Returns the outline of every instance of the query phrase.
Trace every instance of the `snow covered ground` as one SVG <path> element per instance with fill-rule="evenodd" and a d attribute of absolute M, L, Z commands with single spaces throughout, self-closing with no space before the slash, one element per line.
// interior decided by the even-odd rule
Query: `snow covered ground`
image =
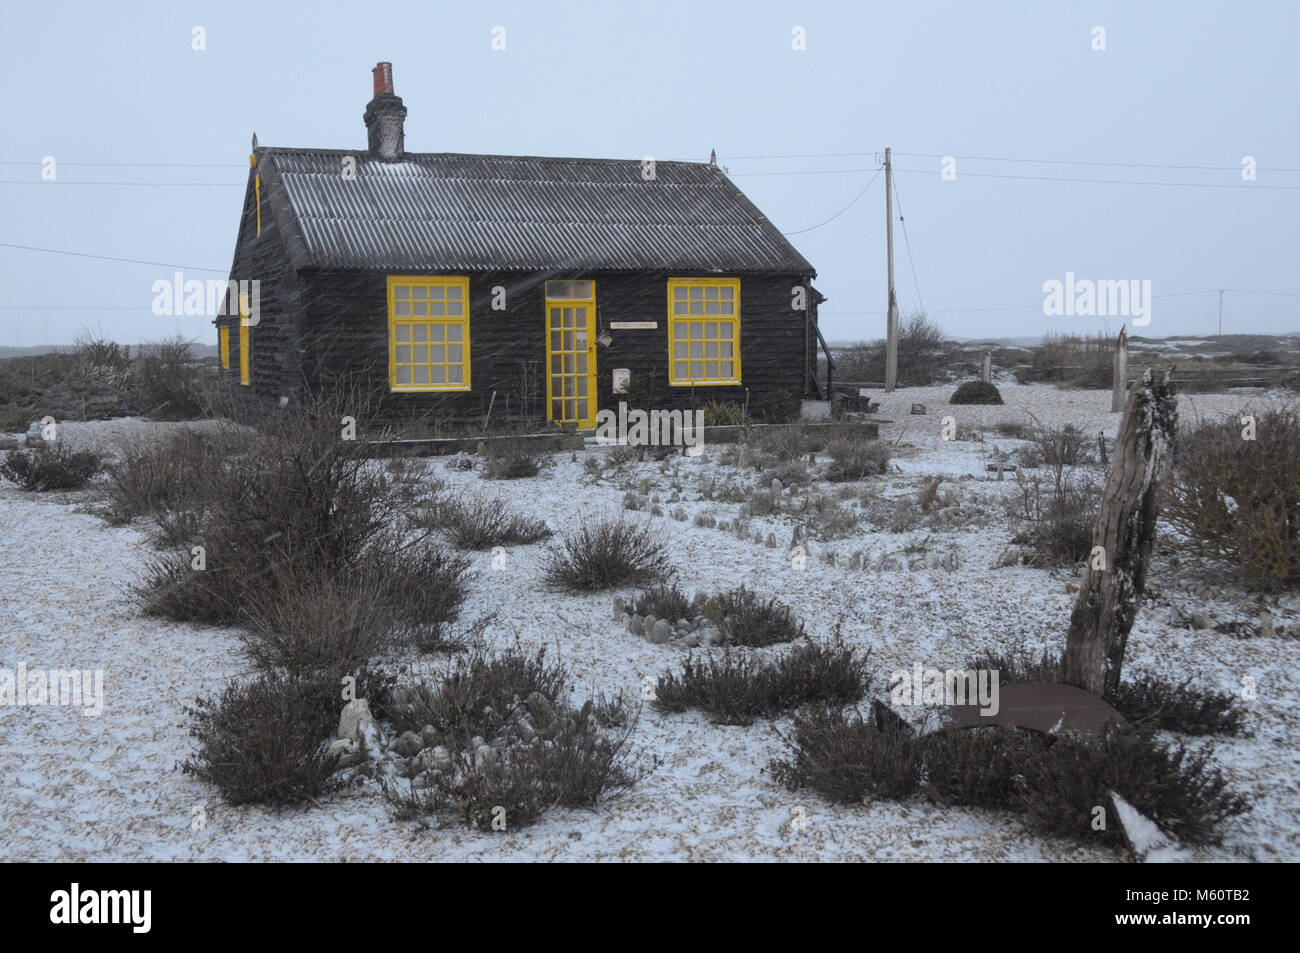
<path fill-rule="evenodd" d="M 743 727 L 714 727 L 703 714 L 661 715 L 644 706 L 632 741 L 635 753 L 664 762 L 636 787 L 595 811 L 555 811 L 530 828 L 490 834 L 396 822 L 373 786 L 333 797 L 316 808 L 282 811 L 228 807 L 177 767 L 191 750 L 181 706 L 250 670 L 233 631 L 141 618 L 129 595 L 152 549 L 136 528 L 112 528 L 82 510 L 83 494 L 30 495 L 5 486 L 0 497 L 0 667 L 104 669 L 105 709 L 99 718 L 61 707 L 0 707 L 0 860 L 856 860 L 1103 861 L 1123 859 L 1122 853 L 1038 836 L 1010 814 L 933 807 L 921 800 L 844 808 L 783 789 L 765 771 L 789 719 Z M 792 527 L 787 518 L 755 519 L 752 526 L 781 540 L 777 550 L 690 523 L 695 512 L 733 520 L 738 504 L 699 500 L 698 481 L 703 473 L 752 483 L 756 475 L 721 465 L 717 446 L 700 458 L 631 464 L 598 480 L 584 473 L 583 458 L 608 451 L 592 447 L 528 480 L 493 483 L 430 459 L 429 472 L 482 493 L 508 495 L 511 506 L 567 531 L 585 515 L 620 511 L 624 493 L 644 480 L 666 501 L 675 468 L 689 519 L 650 516 L 670 541 L 684 591 L 744 585 L 791 603 L 813 637 L 827 637 L 836 625 L 848 642 L 872 650 L 878 693 L 895 668 L 956 667 L 989 646 L 1062 647 L 1073 597 L 1065 590 L 1073 571 L 992 567 L 1011 535 L 998 501 L 1013 484 L 996 482 L 984 466 L 995 446 L 1013 450 L 1019 443 L 988 434 L 984 443 L 940 440 L 942 415 L 974 427 L 1026 416 L 1114 436 L 1119 416 L 1108 413 L 1109 393 L 1005 385 L 1003 407 L 948 406 L 952 386 L 908 389 L 882 398 L 882 438 L 898 445 L 894 472 L 870 481 L 886 494 L 913 493 L 927 475 L 944 475 L 943 488 L 986 517 L 960 529 L 934 532 L 930 547 L 961 552 L 960 569 L 880 573 L 846 568 L 844 557 L 858 549 L 876 557 L 931 534 L 859 532 L 853 539 L 814 543 L 805 569 L 796 572 L 785 549 Z M 1219 761 L 1254 809 L 1225 825 L 1225 846 L 1193 852 L 1204 860 L 1300 860 L 1300 639 L 1300 604 L 1293 598 L 1272 606 L 1278 637 L 1245 639 L 1171 624 L 1174 606 L 1204 610 L 1212 622 L 1255 617 L 1255 601 L 1224 580 L 1191 576 L 1158 561 L 1129 644 L 1126 671 L 1156 673 L 1240 693 L 1244 676 L 1256 679 L 1258 698 L 1245 702 L 1249 737 L 1216 740 Z M 546 646 L 569 666 L 577 692 L 639 695 L 643 678 L 676 666 L 684 650 L 635 638 L 613 619 L 612 593 L 578 596 L 549 593 L 540 582 L 541 545 L 511 548 L 504 571 L 492 569 L 490 554 L 477 555 L 466 616 L 497 612 L 492 645 Z M 152 424 L 115 421 L 64 425 L 71 443 L 109 447 Z M 1211 416 L 1269 402 L 1255 394 L 1185 396 L 1180 413 Z M 388 660 L 409 671 L 437 667 L 410 654 Z M 808 817 L 805 830 L 794 832 L 788 821 L 800 806 Z M 196 806 L 207 812 L 203 830 L 191 825 Z M 841 557 L 836 567 L 818 558 L 829 547 Z M 927 404 L 927 416 L 909 414 L 913 402 Z"/>

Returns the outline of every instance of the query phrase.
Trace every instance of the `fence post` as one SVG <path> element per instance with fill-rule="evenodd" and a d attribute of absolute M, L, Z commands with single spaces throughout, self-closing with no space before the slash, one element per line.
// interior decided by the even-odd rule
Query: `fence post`
<path fill-rule="evenodd" d="M 1084 578 L 1072 614 L 1062 666 L 1062 680 L 1107 698 L 1119 683 L 1126 644 L 1145 584 L 1145 573 L 1154 539 L 1160 486 L 1168 470 L 1176 437 L 1177 405 L 1168 371 L 1156 382 L 1149 367 L 1127 401 L 1113 453 L 1113 463 L 1102 498 Z"/>
<path fill-rule="evenodd" d="M 1111 413 L 1121 413 L 1125 408 L 1127 396 L 1127 339 L 1126 328 L 1122 328 L 1117 340 L 1116 348 L 1113 360 L 1113 387 Z"/>
<path fill-rule="evenodd" d="M 983 354 L 981 377 L 982 381 L 986 383 L 991 383 L 991 351 L 987 350 Z"/>

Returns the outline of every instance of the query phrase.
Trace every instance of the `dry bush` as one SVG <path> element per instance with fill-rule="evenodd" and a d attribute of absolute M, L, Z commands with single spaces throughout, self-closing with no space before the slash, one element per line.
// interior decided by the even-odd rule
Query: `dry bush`
<path fill-rule="evenodd" d="M 193 419 L 205 416 L 203 369 L 193 356 L 190 342 L 180 335 L 142 345 L 131 370 L 130 397 L 144 416 L 161 420 L 178 420 Z"/>
<path fill-rule="evenodd" d="M 812 482 L 813 476 L 806 464 L 801 460 L 791 460 L 767 470 L 762 473 L 762 479 L 769 482 L 773 479 L 779 480 L 782 485 L 786 487 L 797 484 L 806 484 Z"/>
<path fill-rule="evenodd" d="M 792 790 L 807 788 L 834 802 L 857 805 L 870 800 L 896 800 L 908 797 L 917 791 L 921 780 L 921 760 L 918 756 L 916 740 L 909 730 L 896 730 L 833 706 L 814 706 L 795 715 L 792 736 L 784 739 L 790 749 L 788 761 L 774 760 L 769 763 L 769 770 L 777 781 Z"/>
<path fill-rule="evenodd" d="M 636 722 L 621 699 L 593 699 L 576 711 L 567 701 L 568 677 L 562 665 L 548 661 L 543 651 L 528 655 L 515 648 L 493 658 L 478 652 L 457 662 L 438 686 L 420 686 L 412 702 L 391 712 L 399 730 L 432 730 L 451 757 L 452 769 L 435 775 L 433 787 L 425 792 L 387 792 L 400 817 L 412 818 L 434 813 L 453 813 L 470 828 L 493 830 L 494 809 L 503 808 L 507 830 L 532 823 L 553 807 L 595 807 L 600 800 L 635 783 L 636 777 L 627 767 L 627 742 Z M 477 748 L 475 741 L 493 746 L 490 758 Z"/>
<path fill-rule="evenodd" d="M 51 444 L 44 444 L 34 449 L 15 449 L 8 451 L 0 465 L 0 476 L 14 483 L 21 489 L 34 492 L 82 489 L 101 469 L 101 458 L 96 453 L 72 451 L 62 440 Z"/>
<path fill-rule="evenodd" d="M 950 398 L 949 403 L 956 405 L 1002 405 L 1003 401 L 997 388 L 993 384 L 979 380 L 965 382 L 959 385 Z"/>
<path fill-rule="evenodd" d="M 447 500 L 441 505 L 438 520 L 453 545 L 461 549 L 486 550 L 498 546 L 521 545 L 539 542 L 554 535 L 544 522 L 511 511 L 504 500 L 481 497 L 467 498 L 461 497 Z"/>
<path fill-rule="evenodd" d="M 487 460 L 482 475 L 487 479 L 515 479 L 536 477 L 543 468 L 553 465 L 553 457 L 538 441 L 520 437 L 509 439 L 495 440 L 487 445 Z"/>
<path fill-rule="evenodd" d="M 994 430 L 1001 436 L 1013 439 L 1028 440 L 1033 439 L 1036 431 L 1032 425 L 1021 421 L 1010 419 L 1002 419 L 995 423 Z"/>
<path fill-rule="evenodd" d="M 691 708 L 706 711 L 717 724 L 749 725 L 759 716 L 772 716 L 809 703 L 848 704 L 859 701 L 869 688 L 870 678 L 866 656 L 840 644 L 828 647 L 812 643 L 799 647 L 776 661 L 764 661 L 753 654 L 743 654 L 730 650 L 685 660 L 680 673 L 666 673 L 658 679 L 653 707 L 662 712 L 681 712 Z"/>
<path fill-rule="evenodd" d="M 1256 416 L 1256 440 L 1244 440 L 1241 421 L 1204 422 L 1183 432 L 1161 514 L 1176 529 L 1187 536 L 1201 554 L 1233 563 L 1260 584 L 1294 586 L 1300 583 L 1300 412 L 1295 407 L 1269 410 Z"/>
<path fill-rule="evenodd" d="M 231 428 L 217 430 L 183 428 L 129 443 L 117 459 L 108 464 L 103 488 L 107 503 L 103 517 L 112 525 L 122 525 L 142 516 L 149 516 L 163 533 L 167 543 L 178 544 L 188 539 L 189 535 L 180 536 L 171 528 L 179 524 L 201 525 L 212 498 L 212 490 L 220 484 L 217 475 L 231 458 L 251 451 L 257 441 L 250 433 Z M 177 520 L 178 514 L 191 514 L 190 520 Z"/>
<path fill-rule="evenodd" d="M 796 460 L 823 449 L 826 444 L 826 438 L 820 433 L 800 424 L 791 424 L 771 427 L 758 438 L 757 449 L 781 462 Z"/>
<path fill-rule="evenodd" d="M 924 767 L 926 796 L 931 802 L 947 806 L 963 806 L 1024 812 L 1024 769 L 1026 764 L 1041 756 L 1051 742 L 1046 736 L 1012 727 L 941 730 L 920 739 L 919 746 Z"/>
<path fill-rule="evenodd" d="M 702 406 L 705 414 L 704 420 L 706 427 L 719 426 L 743 426 L 748 425 L 750 421 L 743 404 L 723 401 L 712 401 Z"/>
<path fill-rule="evenodd" d="M 875 475 L 884 473 L 888 470 L 890 457 L 889 444 L 879 441 L 851 441 L 837 440 L 828 448 L 833 460 L 827 470 L 826 478 L 832 482 L 843 482 L 860 480 Z"/>
<path fill-rule="evenodd" d="M 1169 834 L 1183 842 L 1212 844 L 1221 841 L 1220 823 L 1249 810 L 1249 803 L 1242 797 L 1231 792 L 1222 773 L 1211 766 L 1211 751 L 1189 752 L 1181 745 L 1165 745 L 1144 732 L 1125 732 L 1112 727 L 1094 736 L 1058 738 L 1042 753 L 1025 761 L 1021 767 L 1025 782 L 1024 798 L 1030 822 L 1043 832 L 1120 846 L 1124 843 L 1121 824 L 1111 822 L 1104 831 L 1093 830 L 1094 808 L 1100 804 L 1111 814 L 1109 793 L 1113 790 Z"/>
<path fill-rule="evenodd" d="M 308 677 L 267 672 L 246 683 L 232 683 L 220 695 L 199 699 L 184 711 L 190 718 L 190 733 L 197 743 L 197 750 L 182 766 L 183 772 L 214 785 L 228 804 L 252 803 L 281 806 L 316 800 L 336 786 L 336 761 L 324 750 L 337 725 L 342 704 L 339 680 L 332 674 L 319 674 Z"/>
<path fill-rule="evenodd" d="M 656 533 L 652 523 L 634 523 L 622 519 L 607 517 L 583 522 L 576 533 L 566 536 L 563 543 L 548 550 L 543 561 L 544 576 L 551 587 L 576 591 L 589 591 L 611 588 L 630 583 L 647 583 L 665 579 L 674 574 L 666 543 Z"/>
<path fill-rule="evenodd" d="M 663 584 L 645 590 L 636 597 L 633 604 L 634 613 L 639 616 L 652 615 L 657 619 L 677 620 L 691 617 L 693 609 L 691 600 L 680 590 L 675 585 Z"/>
<path fill-rule="evenodd" d="M 926 386 L 946 379 L 957 346 L 945 336 L 941 329 L 921 311 L 905 316 L 900 322 L 898 338 L 897 384 L 906 387 Z M 881 341 L 870 342 L 858 342 L 836 357 L 836 378 L 848 381 L 885 381 L 885 343 Z"/>
<path fill-rule="evenodd" d="M 1019 383 L 1052 382 L 1061 387 L 1106 389 L 1112 387 L 1115 338 L 1101 332 L 1091 335 L 1049 333 L 1044 336 L 1040 345 L 1031 352 L 1030 363 L 1017 371 L 1016 376 Z"/>
<path fill-rule="evenodd" d="M 743 586 L 719 595 L 723 617 L 723 630 L 729 643 L 758 647 L 792 641 L 805 635 L 804 627 L 794 616 L 791 608 L 773 599 L 765 599 Z"/>
<path fill-rule="evenodd" d="M 1014 538 L 1014 542 L 1032 548 L 1034 565 L 1072 565 L 1087 557 L 1091 550 L 1093 533 L 1105 485 L 1089 473 L 1057 464 L 1048 478 L 1018 475 L 1015 495 L 1007 506 L 1008 513 L 1020 522 L 1023 528 Z"/>

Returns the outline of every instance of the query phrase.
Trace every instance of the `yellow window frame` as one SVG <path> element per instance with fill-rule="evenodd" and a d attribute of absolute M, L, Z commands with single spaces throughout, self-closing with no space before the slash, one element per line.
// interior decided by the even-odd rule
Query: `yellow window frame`
<path fill-rule="evenodd" d="M 229 343 L 229 327 L 224 325 L 219 327 L 219 348 L 222 368 L 228 370 L 230 366 Z"/>
<path fill-rule="evenodd" d="M 670 386 L 738 386 L 742 379 L 740 326 L 741 304 L 740 278 L 669 278 L 667 292 L 667 311 L 668 365 Z M 702 364 L 706 371 L 708 363 L 720 363 L 728 359 L 721 356 L 722 344 L 730 344 L 733 375 L 729 377 L 718 376 L 691 378 L 691 363 Z M 679 361 L 675 344 L 687 343 L 687 356 Z M 701 344 L 699 357 L 693 357 L 689 347 L 692 342 Z M 686 313 L 679 314 L 682 302 L 677 293 L 680 288 L 685 294 Z M 717 345 L 717 354 L 711 359 L 707 353 L 707 344 Z M 701 325 L 699 337 L 692 337 L 691 323 Z M 710 336 L 705 333 L 709 324 L 716 325 L 717 336 Z M 679 376 L 678 369 L 681 363 L 686 363 L 686 376 Z M 731 315 L 721 313 L 726 303 L 731 303 Z M 703 313 L 710 304 L 716 304 L 715 313 Z M 692 289 L 701 289 L 698 299 L 692 295 Z M 731 297 L 726 300 L 721 289 L 728 289 Z M 697 302 L 701 313 L 693 313 L 693 307 Z M 730 338 L 724 336 L 724 327 L 730 330 Z M 710 289 L 714 290 L 714 297 L 706 299 Z M 684 332 L 679 336 L 679 326 Z"/>
<path fill-rule="evenodd" d="M 389 383 L 390 391 L 403 393 L 465 391 L 471 390 L 471 361 L 469 279 L 463 276 L 413 276 L 391 275 L 387 278 Z M 408 289 L 410 297 L 403 302 L 410 314 L 399 315 L 398 289 Z M 415 288 L 423 290 L 426 315 L 414 314 L 420 305 Z M 410 368 L 411 381 L 398 383 L 399 368 Z M 461 347 L 461 361 L 450 361 L 451 347 Z M 462 381 L 452 382 L 452 368 L 461 368 Z M 409 360 L 399 362 L 399 346 L 410 352 Z M 459 302 L 453 301 L 447 289 L 459 289 Z M 443 361 L 433 361 L 435 347 L 442 349 Z M 435 301 L 430 289 L 442 289 L 441 301 Z M 421 362 L 414 359 L 422 346 L 427 360 Z M 445 313 L 458 303 L 461 312 L 458 316 Z M 434 382 L 436 369 L 443 371 L 443 382 Z M 444 314 L 438 315 L 433 313 L 437 305 L 443 305 Z M 441 330 L 441 340 L 435 340 L 435 326 Z M 426 381 L 417 383 L 416 376 L 426 376 Z M 424 340 L 416 338 L 422 328 Z M 459 334 L 459 340 L 453 340 L 453 333 Z M 427 372 L 423 375 L 416 373 L 422 368 Z M 399 333 L 403 333 L 404 340 L 399 341 Z"/>
<path fill-rule="evenodd" d="M 251 383 L 251 357 L 250 353 L 251 343 L 251 328 L 246 314 L 241 313 L 240 318 L 239 336 L 240 350 L 240 384 L 248 387 Z"/>

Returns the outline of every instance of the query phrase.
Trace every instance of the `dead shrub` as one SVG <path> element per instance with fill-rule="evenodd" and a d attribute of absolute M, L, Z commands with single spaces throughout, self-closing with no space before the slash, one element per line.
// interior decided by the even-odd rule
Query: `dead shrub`
<path fill-rule="evenodd" d="M 1040 830 L 1085 841 L 1123 845 L 1122 826 L 1113 822 L 1101 831 L 1093 830 L 1094 807 L 1101 805 L 1112 815 L 1110 792 L 1114 791 L 1173 837 L 1188 843 L 1220 843 L 1219 824 L 1250 809 L 1246 799 L 1230 792 L 1223 774 L 1211 766 L 1211 751 L 1189 753 L 1183 745 L 1163 745 L 1146 732 L 1125 732 L 1113 727 L 1085 738 L 1058 737 L 1045 751 L 1024 762 L 1025 802 L 1030 822 Z"/>
<path fill-rule="evenodd" d="M 1017 495 L 1008 505 L 1008 513 L 1021 522 L 1023 528 L 1012 541 L 1028 547 L 1034 552 L 1033 562 L 1038 565 L 1072 565 L 1087 557 L 1091 550 L 1093 533 L 1104 487 L 1102 483 L 1085 472 L 1064 468 L 1064 464 L 1057 464 L 1049 478 L 1017 476 Z"/>
<path fill-rule="evenodd" d="M 177 544 L 190 537 L 174 532 L 178 523 L 200 525 L 211 500 L 212 489 L 220 483 L 214 477 L 232 457 L 249 452 L 255 442 L 251 435 L 231 429 L 201 430 L 187 427 L 128 444 L 117 459 L 108 464 L 103 488 L 107 503 L 103 517 L 112 525 L 123 525 L 143 516 L 151 517 L 167 542 Z M 177 518 L 179 514 L 191 514 L 194 519 L 182 520 Z"/>
<path fill-rule="evenodd" d="M 1161 513 L 1170 525 L 1190 538 L 1200 554 L 1234 563 L 1252 580 L 1265 585 L 1300 585 L 1300 411 L 1293 408 L 1268 410 L 1256 416 L 1255 440 L 1242 439 L 1245 426 L 1240 420 L 1204 422 L 1183 432 Z"/>
<path fill-rule="evenodd" d="M 758 647 L 792 641 L 805 635 L 804 626 L 795 619 L 791 608 L 773 599 L 765 599 L 743 586 L 719 595 L 723 617 L 723 630 L 729 643 Z"/>
<path fill-rule="evenodd" d="M 826 478 L 832 482 L 842 482 L 855 481 L 887 472 L 889 464 L 890 456 L 888 444 L 878 441 L 837 441 L 829 447 L 833 460 L 827 470 Z"/>
<path fill-rule="evenodd" d="M 759 716 L 772 716 L 808 703 L 849 704 L 860 700 L 870 684 L 866 657 L 841 644 L 827 647 L 812 643 L 799 647 L 776 661 L 764 661 L 753 655 L 728 650 L 686 660 L 679 673 L 666 673 L 659 678 L 653 707 L 662 712 L 681 712 L 691 708 L 706 711 L 717 724 L 749 725 Z"/>
<path fill-rule="evenodd" d="M 523 545 L 539 542 L 554 535 L 544 522 L 513 512 L 504 500 L 476 497 L 468 499 L 462 497 L 448 500 L 442 505 L 439 520 L 451 543 L 458 548 L 472 550 L 486 550 L 498 546 Z"/>
<path fill-rule="evenodd" d="M 142 344 L 131 369 L 130 396 L 143 415 L 158 420 L 186 420 L 205 416 L 203 369 L 193 356 L 191 343 L 181 335 Z"/>
<path fill-rule="evenodd" d="M 92 452 L 72 450 L 62 441 L 42 445 L 34 449 L 15 449 L 8 451 L 0 465 L 0 475 L 24 490 L 34 492 L 83 489 L 101 468 L 101 456 Z"/>
<path fill-rule="evenodd" d="M 639 616 L 652 615 L 657 619 L 677 620 L 691 617 L 692 603 L 685 594 L 674 585 L 662 584 L 645 590 L 636 597 L 633 606 L 635 614 Z"/>
<path fill-rule="evenodd" d="M 790 748 L 788 760 L 771 760 L 769 770 L 777 782 L 792 790 L 811 789 L 830 801 L 858 805 L 864 801 L 905 799 L 917 791 L 921 780 L 921 761 L 917 753 L 917 742 L 909 730 L 897 730 L 875 723 L 845 709 L 826 706 L 813 706 L 795 716 L 792 736 L 783 739 Z"/>
<path fill-rule="evenodd" d="M 1021 813 L 1026 810 L 1023 798 L 1025 765 L 1043 754 L 1051 741 L 1044 735 L 1011 727 L 991 727 L 946 730 L 922 737 L 919 746 L 924 768 L 926 797 L 935 804 L 1006 810 Z"/>
<path fill-rule="evenodd" d="M 193 706 L 185 709 L 198 750 L 181 765 L 184 773 L 214 785 L 227 803 L 234 805 L 253 803 L 279 807 L 317 799 L 336 787 L 336 760 L 325 752 L 326 743 L 336 729 L 342 705 L 338 680 L 331 673 L 306 676 L 266 672 L 247 682 L 230 684 L 220 695 L 197 699 Z"/>
<path fill-rule="evenodd" d="M 577 591 L 589 591 L 611 588 L 634 582 L 651 582 L 665 579 L 673 574 L 666 543 L 657 536 L 651 523 L 635 523 L 618 518 L 604 518 L 583 522 L 577 532 L 565 537 L 563 543 L 548 550 L 543 560 L 543 574 L 552 587 Z"/>
<path fill-rule="evenodd" d="M 543 468 L 553 465 L 553 457 L 538 441 L 520 437 L 508 439 L 494 440 L 487 445 L 487 459 L 483 472 L 485 479 L 515 479 L 536 477 Z"/>

